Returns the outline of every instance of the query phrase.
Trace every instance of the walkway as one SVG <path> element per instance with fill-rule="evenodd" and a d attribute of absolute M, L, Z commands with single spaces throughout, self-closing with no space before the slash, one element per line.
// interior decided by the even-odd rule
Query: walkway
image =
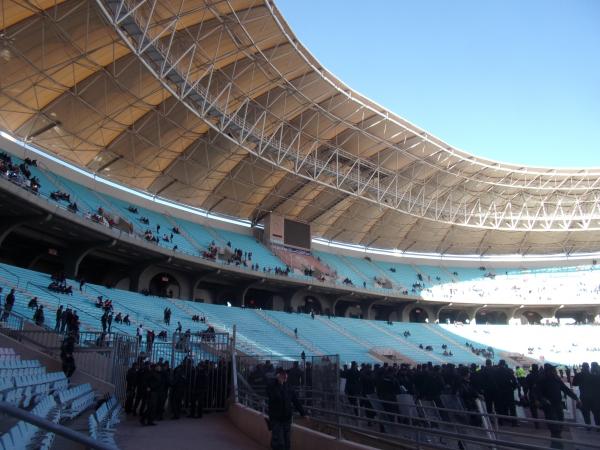
<path fill-rule="evenodd" d="M 171 420 L 158 421 L 156 427 L 140 426 L 139 417 L 127 417 L 117 426 L 116 441 L 120 450 L 170 450 L 196 450 L 200 447 L 204 450 L 267 450 L 239 431 L 228 419 L 225 413 L 205 414 L 202 419 L 183 418 L 177 421 Z"/>

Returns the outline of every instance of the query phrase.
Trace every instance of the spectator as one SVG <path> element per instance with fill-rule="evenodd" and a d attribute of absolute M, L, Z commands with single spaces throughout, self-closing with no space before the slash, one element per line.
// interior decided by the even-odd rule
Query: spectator
<path fill-rule="evenodd" d="M 4 321 L 8 319 L 9 315 L 11 312 L 15 302 L 15 290 L 13 287 L 7 295 L 5 299 L 4 309 L 1 320 Z"/>
<path fill-rule="evenodd" d="M 37 309 L 38 305 L 37 297 L 33 297 L 29 302 L 28 304 L 28 308 L 31 309 Z"/>
<path fill-rule="evenodd" d="M 33 316 L 33 319 L 36 325 L 41 326 L 43 326 L 45 320 L 44 313 L 43 305 L 39 305 L 39 306 L 36 310 Z"/>
<path fill-rule="evenodd" d="M 61 320 L 63 312 L 63 306 L 61 305 L 59 305 L 59 307 L 56 312 L 56 316 L 55 331 L 58 332 L 60 331 Z"/>

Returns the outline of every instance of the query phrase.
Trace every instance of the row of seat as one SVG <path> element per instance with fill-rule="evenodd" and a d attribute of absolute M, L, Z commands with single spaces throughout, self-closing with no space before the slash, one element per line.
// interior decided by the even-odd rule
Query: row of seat
<path fill-rule="evenodd" d="M 1 441 L 3 450 L 25 450 L 34 449 L 46 450 L 51 448 L 55 437 L 54 433 L 49 432 L 24 421 L 20 421 L 12 427 L 12 428 L 2 435 Z M 44 395 L 31 411 L 33 414 L 58 424 L 60 417 L 60 408 L 52 395 Z"/>
<path fill-rule="evenodd" d="M 89 383 L 69 387 L 69 381 L 62 372 L 52 372 L 46 373 L 46 368 L 36 360 L 20 360 L 20 356 L 12 349 L 0 349 L 0 359 L 23 362 L 28 366 L 15 369 L 0 369 L 0 401 L 6 401 L 15 406 L 25 409 L 31 408 L 31 413 L 55 423 L 68 421 L 80 415 L 95 404 L 96 394 Z M 2 435 L 0 442 L 0 450 L 19 450 L 48 449 L 52 447 L 55 435 L 24 421 L 19 421 Z M 113 398 L 95 413 L 103 427 L 112 427 L 117 421 L 119 411 L 115 406 L 117 401 Z"/>
<path fill-rule="evenodd" d="M 120 422 L 121 407 L 116 398 L 112 396 L 105 402 L 92 414 L 88 417 L 88 428 L 90 436 L 94 439 L 111 446 L 117 448 L 114 436 L 115 429 L 113 428 Z"/>
<path fill-rule="evenodd" d="M 68 389 L 58 392 L 58 398 L 61 404 L 66 404 L 75 399 L 93 390 L 89 383 L 84 384 L 75 386 Z"/>
<path fill-rule="evenodd" d="M 58 397 L 62 407 L 62 416 L 67 419 L 72 419 L 80 415 L 84 411 L 93 405 L 96 400 L 96 396 L 90 384 L 86 383 L 81 385 L 76 386 L 58 393 Z"/>
<path fill-rule="evenodd" d="M 24 367 L 22 368 L 17 368 L 13 369 L 5 368 L 0 369 L 0 378 L 11 378 L 25 376 L 32 376 L 41 375 L 45 373 L 46 369 L 45 367 Z"/>
<path fill-rule="evenodd" d="M 22 376 L 0 379 L 0 386 L 6 388 L 2 394 L 5 401 L 19 407 L 27 408 L 34 403 L 37 398 L 68 387 L 68 381 L 63 372 L 52 372 L 40 375 L 28 376 Z"/>
<path fill-rule="evenodd" d="M 39 362 L 36 360 L 21 360 L 19 355 L 12 355 L 5 357 L 0 357 L 0 369 L 19 369 L 34 368 L 39 367 Z"/>

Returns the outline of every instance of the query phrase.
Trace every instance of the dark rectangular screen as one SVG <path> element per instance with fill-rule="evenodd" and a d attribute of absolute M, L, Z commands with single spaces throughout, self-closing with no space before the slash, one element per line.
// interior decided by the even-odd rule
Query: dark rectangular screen
<path fill-rule="evenodd" d="M 284 222 L 284 244 L 309 250 L 311 247 L 310 225 L 301 222 L 285 219 Z"/>

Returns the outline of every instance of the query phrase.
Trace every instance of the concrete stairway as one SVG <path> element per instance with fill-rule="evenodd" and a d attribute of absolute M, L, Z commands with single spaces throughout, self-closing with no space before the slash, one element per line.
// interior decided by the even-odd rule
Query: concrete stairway
<path fill-rule="evenodd" d="M 279 322 L 275 319 L 269 316 L 260 310 L 253 310 L 256 314 L 267 322 L 272 326 L 276 328 L 285 334 L 297 340 L 298 343 L 309 350 L 313 355 L 319 356 L 323 356 L 324 354 L 321 350 L 316 347 L 313 343 L 306 339 L 302 337 L 296 337 L 293 331 Z"/>
<path fill-rule="evenodd" d="M 390 332 L 373 321 L 366 321 L 368 325 L 387 335 L 394 340 L 400 343 L 404 346 L 410 348 L 418 354 L 424 355 L 428 358 L 437 362 L 446 364 L 448 361 L 441 358 L 431 352 L 428 352 L 419 348 L 418 346 L 410 342 L 406 339 L 403 339 L 396 335 Z"/>
<path fill-rule="evenodd" d="M 357 338 L 349 333 L 342 327 L 334 323 L 333 321 L 325 319 L 321 316 L 315 316 L 316 320 L 318 320 L 322 323 L 331 328 L 348 339 L 354 341 L 362 347 L 370 351 L 371 345 L 367 344 L 363 341 Z M 370 355 L 381 362 L 386 362 L 374 355 Z"/>

